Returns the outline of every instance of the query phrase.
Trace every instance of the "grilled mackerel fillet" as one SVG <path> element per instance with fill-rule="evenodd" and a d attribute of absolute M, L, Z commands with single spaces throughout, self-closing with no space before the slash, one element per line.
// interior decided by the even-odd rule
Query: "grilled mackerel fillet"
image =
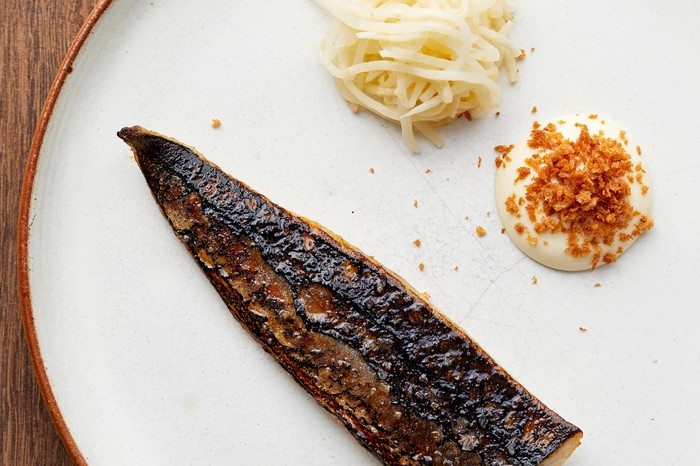
<path fill-rule="evenodd" d="M 324 408 L 337 417 L 357 440 L 386 465 L 525 466 L 561 464 L 580 443 L 581 431 L 552 411 L 521 386 L 459 328 L 435 310 L 404 281 L 318 225 L 289 212 L 228 175 L 193 150 L 175 141 L 137 126 L 120 130 L 117 135 L 129 144 L 158 205 L 180 239 L 221 296 L 236 319 Z"/>

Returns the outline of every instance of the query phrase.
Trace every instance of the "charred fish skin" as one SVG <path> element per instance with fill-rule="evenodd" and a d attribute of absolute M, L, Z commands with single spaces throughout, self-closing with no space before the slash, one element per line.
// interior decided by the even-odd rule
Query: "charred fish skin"
<path fill-rule="evenodd" d="M 367 449 L 386 465 L 523 466 L 561 464 L 579 443 L 582 432 L 545 406 L 504 371 L 472 339 L 423 300 L 408 284 L 319 226 L 289 212 L 222 171 L 192 149 L 172 139 L 139 127 L 124 128 L 117 134 L 132 147 L 139 166 L 163 214 L 240 323 L 323 407 L 336 416 Z"/>

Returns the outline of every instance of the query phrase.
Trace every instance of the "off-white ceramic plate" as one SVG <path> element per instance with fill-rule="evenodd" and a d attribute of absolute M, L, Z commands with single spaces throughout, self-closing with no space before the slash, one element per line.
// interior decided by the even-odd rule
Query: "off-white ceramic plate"
<path fill-rule="evenodd" d="M 214 464 L 352 465 L 377 463 L 239 327 L 161 216 L 127 147 L 114 135 L 122 126 L 139 124 L 191 144 L 224 169 L 287 208 L 320 222 L 430 294 L 435 305 L 463 327 L 538 398 L 584 430 L 584 443 L 568 464 L 575 466 L 626 465 L 694 465 L 700 402 L 700 323 L 698 297 L 700 166 L 697 153 L 697 85 L 700 73 L 692 44 L 700 44 L 699 3 L 687 0 L 665 3 L 652 0 L 569 2 L 542 0 L 521 3 L 513 35 L 523 49 L 537 48 L 521 65 L 521 82 L 504 88 L 500 118 L 457 122 L 446 131 L 446 147 L 439 151 L 424 142 L 421 156 L 406 151 L 397 128 L 370 115 L 350 113 L 315 56 L 314 45 L 327 29 L 327 17 L 313 1 L 116 1 L 102 3 L 73 48 L 54 89 L 37 134 L 25 184 L 20 248 L 25 319 L 38 375 L 60 431 L 75 458 L 95 465 Z M 524 257 L 502 233 L 493 200 L 494 146 L 524 138 L 534 118 L 544 122 L 577 112 L 594 113 L 619 121 L 642 146 L 652 176 L 656 227 L 612 266 L 575 275 L 549 270 Z M 473 231 L 482 224 L 489 234 L 480 240 Z M 219 130 L 210 127 L 212 117 L 223 121 Z"/>

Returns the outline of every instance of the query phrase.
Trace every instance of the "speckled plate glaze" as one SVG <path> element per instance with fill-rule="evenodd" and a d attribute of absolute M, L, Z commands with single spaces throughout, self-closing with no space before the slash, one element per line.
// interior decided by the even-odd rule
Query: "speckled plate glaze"
<path fill-rule="evenodd" d="M 694 465 L 695 420 L 700 416 L 700 339 L 696 284 L 700 276 L 700 228 L 695 96 L 700 66 L 688 53 L 688 44 L 700 43 L 697 2 L 677 1 L 672 9 L 655 1 L 522 2 L 513 37 L 528 52 L 518 84 L 504 87 L 501 115 L 474 122 L 458 121 L 445 131 L 446 147 L 439 151 L 424 141 L 422 155 L 407 152 L 397 128 L 368 114 L 349 112 L 315 55 L 314 46 L 327 29 L 327 17 L 313 1 L 156 1 L 114 0 L 100 3 L 77 39 L 60 70 L 39 123 L 25 176 L 19 236 L 20 280 L 27 337 L 38 378 L 58 430 L 79 464 L 214 464 L 369 465 L 377 463 L 241 329 L 163 220 L 129 151 L 114 133 L 123 126 L 139 124 L 191 144 L 222 168 L 286 208 L 322 223 L 431 296 L 434 304 L 463 328 L 537 397 L 586 432 L 582 445 L 567 465 Z M 619 121 L 642 147 L 652 177 L 656 226 L 613 265 L 592 272 L 565 273 L 547 269 L 524 257 L 502 233 L 493 198 L 494 146 L 523 139 L 534 119 L 544 122 L 577 112 L 598 114 Z M 479 224 L 489 233 L 482 239 L 474 231 Z M 221 128 L 211 128 L 211 118 L 221 119 Z"/>

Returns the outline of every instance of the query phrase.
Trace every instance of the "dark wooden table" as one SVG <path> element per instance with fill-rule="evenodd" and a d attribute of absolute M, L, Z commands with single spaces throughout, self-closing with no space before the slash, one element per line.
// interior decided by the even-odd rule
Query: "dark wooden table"
<path fill-rule="evenodd" d="M 8 466 L 35 465 L 69 465 L 73 464 L 58 436 L 45 407 L 31 366 L 20 316 L 16 266 L 17 262 L 16 248 L 18 205 L 24 169 L 35 125 L 57 70 L 73 39 L 98 0 L 0 0 L 0 270 L 0 464 Z"/>

